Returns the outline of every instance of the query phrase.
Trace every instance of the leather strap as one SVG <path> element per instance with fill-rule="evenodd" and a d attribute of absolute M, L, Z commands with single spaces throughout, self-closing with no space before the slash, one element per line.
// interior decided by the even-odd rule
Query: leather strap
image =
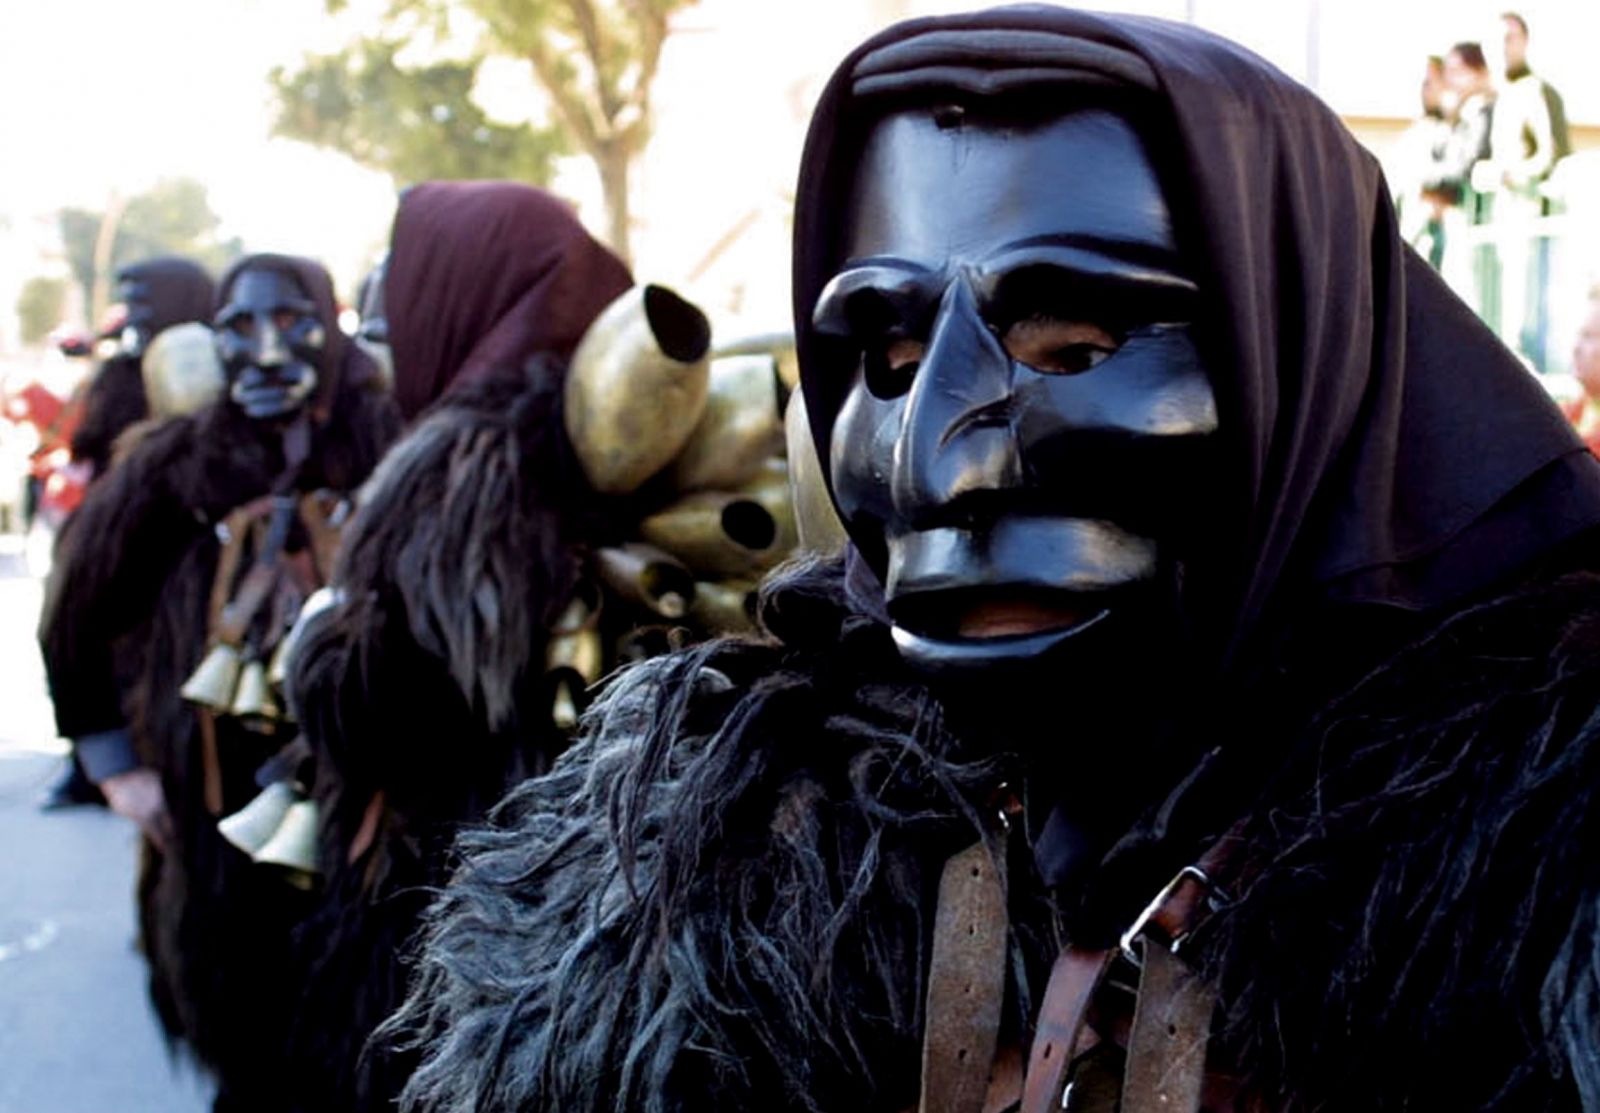
<path fill-rule="evenodd" d="M 989 1092 L 1006 984 L 1005 967 L 1008 927 L 1003 878 L 987 843 L 980 841 L 947 860 L 941 878 L 931 954 L 922 1059 L 922 1090 L 918 1113 L 982 1113 Z"/>
<path fill-rule="evenodd" d="M 309 537 L 311 554 L 315 563 L 316 587 L 331 581 L 341 536 L 341 525 L 348 512 L 348 505 L 340 495 L 327 490 L 319 490 L 303 495 L 299 504 L 300 519 Z"/>
<path fill-rule="evenodd" d="M 1093 1034 L 1086 1022 L 1089 1008 L 1116 955 L 1116 950 L 1093 951 L 1067 946 L 1055 961 L 1038 1018 L 1028 1066 L 1021 1113 L 1052 1113 L 1060 1109 L 1073 1060 L 1089 1047 Z"/>
<path fill-rule="evenodd" d="M 196 708 L 201 738 L 202 781 L 203 803 L 210 816 L 221 818 L 224 807 L 224 796 L 220 754 L 218 744 L 214 714 L 210 708 L 201 706 Z"/>
<path fill-rule="evenodd" d="M 386 803 L 385 790 L 379 789 L 369 800 L 364 810 L 361 822 L 346 853 L 346 865 L 353 865 L 370 850 L 377 838 L 384 815 Z"/>
<path fill-rule="evenodd" d="M 247 538 L 253 526 L 272 505 L 271 496 L 263 496 L 232 511 L 225 518 L 222 525 L 223 542 L 214 576 L 208 609 L 209 629 L 214 633 L 219 629 L 224 611 L 228 604 L 243 556 Z"/>
<path fill-rule="evenodd" d="M 1167 946 L 1150 941 L 1143 948 L 1143 964 L 1128 1047 L 1122 1087 L 1121 1113 L 1194 1113 L 1199 1109 L 1206 1075 L 1206 1051 L 1216 999 L 1208 986 Z"/>

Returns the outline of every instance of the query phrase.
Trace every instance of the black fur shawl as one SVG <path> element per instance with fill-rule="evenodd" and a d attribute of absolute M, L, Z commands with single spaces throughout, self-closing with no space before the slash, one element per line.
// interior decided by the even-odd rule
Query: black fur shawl
<path fill-rule="evenodd" d="M 636 668 L 589 717 L 586 738 L 546 777 L 520 786 L 486 828 L 463 838 L 464 865 L 433 912 L 428 944 L 411 997 L 389 1031 L 424 1055 L 403 1102 L 409 1110 L 905 1109 L 916 1101 L 922 984 L 933 888 L 945 857 L 976 837 L 976 811 L 1002 770 L 968 755 L 941 728 L 937 706 L 901 673 L 881 628 L 847 615 L 833 570 L 803 572 L 773 590 L 767 609 L 777 643 L 722 643 Z M 1248 844 L 1255 882 L 1205 936 L 1204 966 L 1223 991 L 1220 1057 L 1265 1109 L 1600 1109 L 1600 842 L 1592 800 L 1600 777 L 1600 577 L 1554 578 L 1462 613 L 1391 660 L 1327 711 L 1256 806 Z M 1024 855 L 1012 854 L 1010 899 L 1016 931 L 1008 1027 L 1018 1032 L 1060 937 Z"/>
<path fill-rule="evenodd" d="M 297 1110 L 388 1109 L 410 1069 L 407 1057 L 363 1050 L 371 1031 L 400 1004 L 406 982 L 402 964 L 432 890 L 448 878 L 449 849 L 459 823 L 479 821 L 510 785 L 544 766 L 565 739 L 556 735 L 540 699 L 546 632 L 569 599 L 581 566 L 586 510 L 559 418 L 560 381 L 539 358 L 524 367 L 508 367 L 452 391 L 423 416 L 378 467 L 346 532 L 334 581 L 344 598 L 310 625 L 292 666 L 289 695 L 317 759 L 314 792 L 322 810 L 322 859 L 326 888 L 294 939 L 302 994 L 290 1041 Z M 355 862 L 347 860 L 369 804 L 381 790 L 384 814 L 372 849 Z"/>

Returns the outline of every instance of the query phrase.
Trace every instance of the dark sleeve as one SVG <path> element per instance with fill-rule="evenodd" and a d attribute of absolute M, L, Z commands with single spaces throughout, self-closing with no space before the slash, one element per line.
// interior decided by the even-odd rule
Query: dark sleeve
<path fill-rule="evenodd" d="M 82 419 L 71 440 L 71 450 L 74 460 L 92 463 L 97 479 L 109 468 L 116 439 L 126 428 L 148 416 L 148 406 L 143 384 L 140 360 L 125 356 L 117 356 L 105 361 L 94 375 L 85 394 Z"/>
<path fill-rule="evenodd" d="M 39 629 L 39 637 L 60 735 L 73 739 L 106 735 L 126 728 L 113 647 L 118 640 L 138 628 L 151 615 L 167 575 L 198 534 L 208 529 L 183 505 L 177 474 L 189 461 L 195 438 L 193 422 L 178 418 L 154 430 L 125 461 L 94 486 L 58 536 Z"/>

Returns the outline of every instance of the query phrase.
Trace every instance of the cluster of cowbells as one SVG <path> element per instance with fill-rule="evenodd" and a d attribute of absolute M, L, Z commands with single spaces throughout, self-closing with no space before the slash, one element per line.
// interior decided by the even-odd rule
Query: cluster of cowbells
<path fill-rule="evenodd" d="M 610 665 L 640 659 L 691 640 L 751 629 L 753 592 L 760 577 L 801 545 L 826 549 L 833 541 L 797 516 L 791 471 L 796 450 L 786 447 L 785 402 L 795 387 L 793 340 L 785 334 L 713 346 L 707 318 L 694 305 L 662 286 L 644 284 L 620 296 L 592 324 L 574 355 L 565 388 L 565 430 L 591 488 L 605 497 L 638 497 L 644 511 L 630 540 L 592 553 L 586 582 L 553 631 L 548 650 L 553 720 L 563 728 L 575 723 L 581 695 Z M 607 607 L 624 611 L 608 623 L 602 613 Z M 815 461 L 807 431 L 803 448 Z"/>

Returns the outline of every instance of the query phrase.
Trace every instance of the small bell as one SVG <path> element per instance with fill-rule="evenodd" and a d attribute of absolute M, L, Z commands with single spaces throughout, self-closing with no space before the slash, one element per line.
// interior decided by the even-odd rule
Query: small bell
<path fill-rule="evenodd" d="M 268 686 L 266 667 L 259 661 L 252 661 L 242 667 L 233 701 L 229 710 L 232 715 L 243 720 L 270 721 L 280 718 L 280 712 Z"/>
<path fill-rule="evenodd" d="M 218 824 L 219 831 L 228 842 L 248 855 L 254 856 L 267 845 L 279 828 L 288 810 L 296 802 L 296 794 L 288 782 L 276 782 L 265 789 L 241 810 L 220 820 Z"/>
<path fill-rule="evenodd" d="M 241 661 L 239 651 L 231 645 L 219 643 L 211 649 L 179 691 L 184 699 L 220 712 L 226 712 L 232 706 L 240 679 Z"/>
<path fill-rule="evenodd" d="M 290 804 L 274 834 L 253 856 L 256 863 L 279 866 L 294 872 L 305 882 L 318 873 L 317 838 L 319 822 L 318 807 L 314 801 L 302 799 Z"/>

